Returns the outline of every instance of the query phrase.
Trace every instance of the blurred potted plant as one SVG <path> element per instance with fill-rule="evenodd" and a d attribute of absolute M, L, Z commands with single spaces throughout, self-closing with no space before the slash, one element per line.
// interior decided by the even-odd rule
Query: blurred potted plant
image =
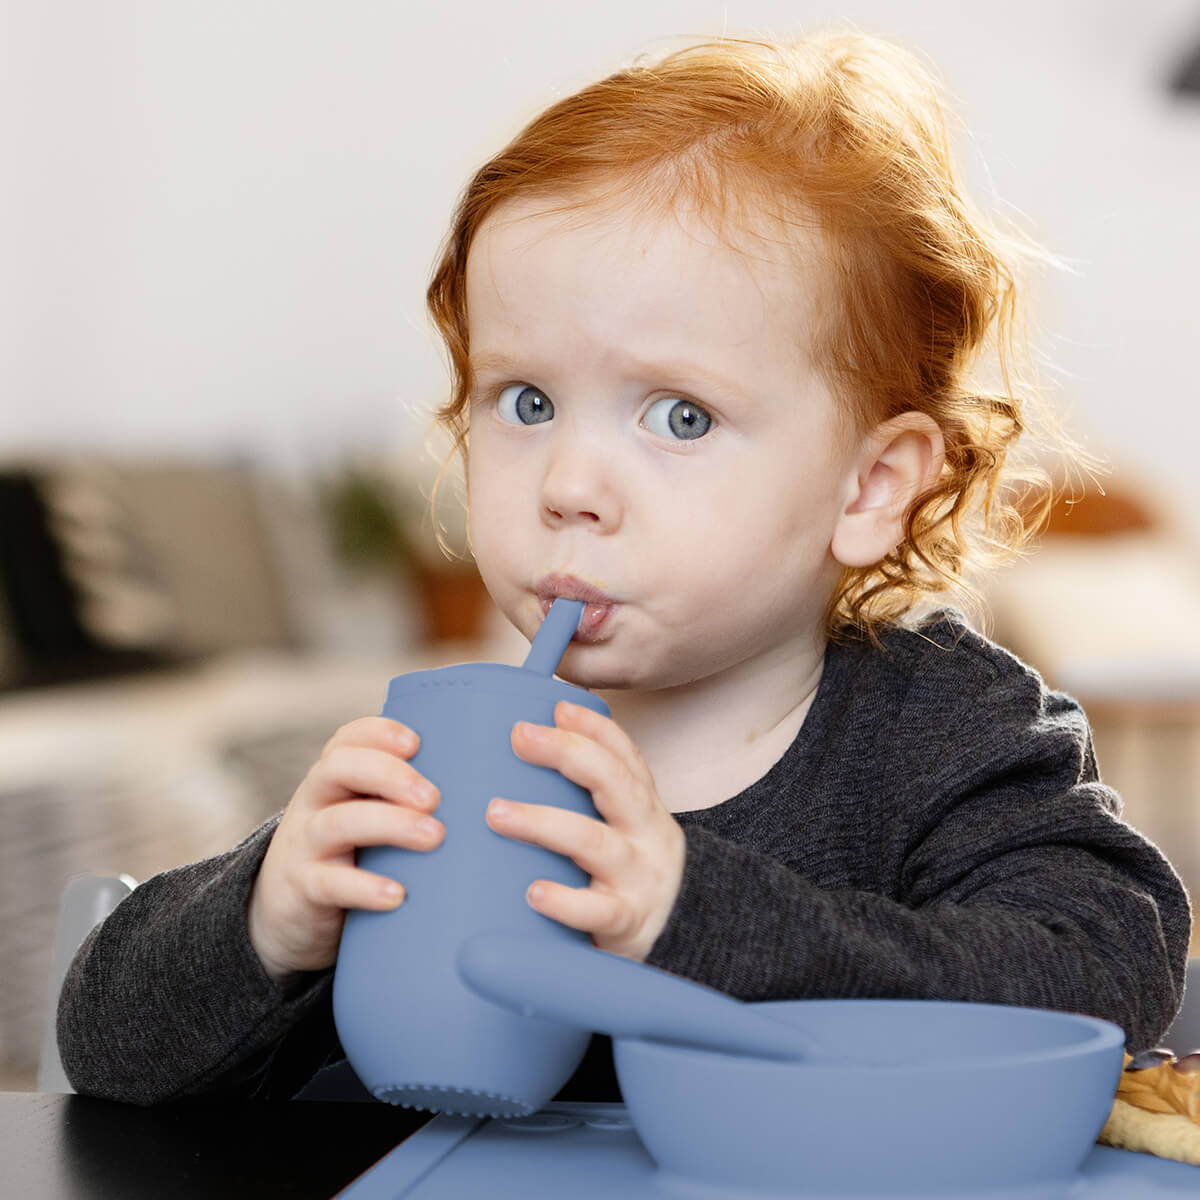
<path fill-rule="evenodd" d="M 462 517 L 461 528 L 436 532 L 429 503 L 417 487 L 399 471 L 359 460 L 346 463 L 327 478 L 321 489 L 321 505 L 335 552 L 346 565 L 356 571 L 393 573 L 411 582 L 420 600 L 426 636 L 431 640 L 473 640 L 480 637 L 489 598 L 466 547 L 464 508 L 457 506 L 450 515 Z M 444 506 L 439 504 L 439 516 L 447 515 Z"/>

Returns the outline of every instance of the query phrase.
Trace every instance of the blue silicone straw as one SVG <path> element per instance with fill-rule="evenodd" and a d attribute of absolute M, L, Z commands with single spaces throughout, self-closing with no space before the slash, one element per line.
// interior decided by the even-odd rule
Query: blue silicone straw
<path fill-rule="evenodd" d="M 548 677 L 553 675 L 581 619 L 586 602 L 566 599 L 560 597 L 553 602 L 530 646 L 529 652 L 522 665 L 523 669 Z"/>

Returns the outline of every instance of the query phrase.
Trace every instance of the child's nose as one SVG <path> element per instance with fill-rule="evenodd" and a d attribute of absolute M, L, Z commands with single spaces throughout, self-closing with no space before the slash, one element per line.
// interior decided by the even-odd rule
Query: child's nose
<path fill-rule="evenodd" d="M 564 447 L 555 453 L 548 465 L 543 479 L 541 500 L 543 521 L 552 526 L 571 524 L 592 527 L 598 532 L 610 532 L 619 527 L 621 516 L 621 502 L 612 480 L 611 464 L 606 464 L 599 456 Z"/>

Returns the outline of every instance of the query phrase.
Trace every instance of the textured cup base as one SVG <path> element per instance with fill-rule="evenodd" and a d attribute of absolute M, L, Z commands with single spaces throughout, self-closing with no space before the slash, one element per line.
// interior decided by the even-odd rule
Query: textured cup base
<path fill-rule="evenodd" d="M 490 1117 L 522 1117 L 532 1114 L 537 1107 L 514 1097 L 498 1093 L 437 1085 L 403 1083 L 376 1087 L 373 1092 L 376 1098 L 387 1103 L 429 1111 L 454 1115 Z"/>

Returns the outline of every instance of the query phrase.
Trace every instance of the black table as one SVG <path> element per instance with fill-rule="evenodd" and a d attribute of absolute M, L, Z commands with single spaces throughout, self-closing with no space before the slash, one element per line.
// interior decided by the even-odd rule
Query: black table
<path fill-rule="evenodd" d="M 304 1101 L 182 1105 L 147 1109 L 77 1096 L 37 1093 L 0 1093 L 0 1198 L 16 1200 L 292 1200 L 329 1200 L 394 1146 L 429 1121 L 431 1114 L 374 1103 Z"/>

